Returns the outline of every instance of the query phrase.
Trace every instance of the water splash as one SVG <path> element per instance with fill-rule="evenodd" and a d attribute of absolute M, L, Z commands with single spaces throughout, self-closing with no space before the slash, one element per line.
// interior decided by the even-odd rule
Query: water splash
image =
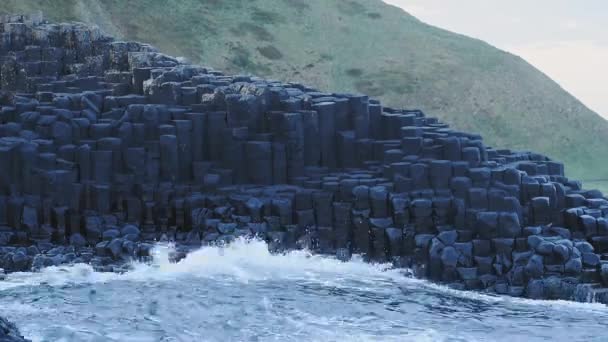
<path fill-rule="evenodd" d="M 95 283 L 121 280 L 136 281 L 171 281 L 180 276 L 211 277 L 225 276 L 234 278 L 244 282 L 274 279 L 318 279 L 332 274 L 336 282 L 343 280 L 357 280 L 361 282 L 390 281 L 402 278 L 402 271 L 391 269 L 390 264 L 368 264 L 356 256 L 351 262 L 344 263 L 334 258 L 312 254 L 308 251 L 293 251 L 283 254 L 273 254 L 269 252 L 267 244 L 262 241 L 241 238 L 226 246 L 203 247 L 190 253 L 183 259 L 176 263 L 171 261 L 170 255 L 176 251 L 171 244 L 157 244 L 152 252 L 152 263 L 132 262 L 130 271 L 122 274 L 97 272 L 89 265 L 81 264 L 47 267 L 38 272 L 19 272 L 8 275 L 5 281 L 0 282 L 0 290 L 21 286 L 62 286 L 71 284 Z"/>
<path fill-rule="evenodd" d="M 183 259 L 176 263 L 171 261 L 171 256 L 176 250 L 171 244 L 157 244 L 152 251 L 152 263 L 132 262 L 130 271 L 120 274 L 116 273 L 96 272 L 90 265 L 82 264 L 49 267 L 37 272 L 10 273 L 4 281 L 0 281 L 0 291 L 23 286 L 43 286 L 60 287 L 70 285 L 103 283 L 117 281 L 145 282 L 149 281 L 170 282 L 182 277 L 192 277 L 236 280 L 245 283 L 257 281 L 288 280 L 295 280 L 354 290 L 369 290 L 383 284 L 408 290 L 420 288 L 440 294 L 489 304 L 504 303 L 523 305 L 541 305 L 566 307 L 573 310 L 587 310 L 607 312 L 608 308 L 602 304 L 555 301 L 532 300 L 450 289 L 449 287 L 410 277 L 402 270 L 392 268 L 390 264 L 372 264 L 364 262 L 360 257 L 356 256 L 349 262 L 343 262 L 331 257 L 316 255 L 304 250 L 293 251 L 282 254 L 274 254 L 269 252 L 267 244 L 260 240 L 241 238 L 226 246 L 213 246 L 201 248 L 190 253 Z"/>

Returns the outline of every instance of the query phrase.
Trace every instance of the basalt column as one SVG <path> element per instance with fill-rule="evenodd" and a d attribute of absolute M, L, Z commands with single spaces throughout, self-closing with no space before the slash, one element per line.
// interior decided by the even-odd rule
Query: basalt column
<path fill-rule="evenodd" d="M 319 137 L 321 148 L 321 165 L 330 168 L 337 168 L 337 163 L 335 143 L 336 140 L 335 135 L 335 103 L 331 102 L 320 102 L 312 107 L 317 111 L 319 119 Z"/>

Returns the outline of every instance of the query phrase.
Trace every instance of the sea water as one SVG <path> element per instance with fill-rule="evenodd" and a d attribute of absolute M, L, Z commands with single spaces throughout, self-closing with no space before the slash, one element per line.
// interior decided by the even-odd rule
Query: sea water
<path fill-rule="evenodd" d="M 393 269 L 389 265 L 369 264 L 357 259 L 346 263 L 330 258 L 298 251 L 280 255 L 270 254 L 264 242 L 239 240 L 226 247 L 206 247 L 192 253 L 178 263 L 169 262 L 170 246 L 157 245 L 152 263 L 133 263 L 131 271 L 121 274 L 95 272 L 90 266 L 82 264 L 48 268 L 36 273 L 13 273 L 0 283 L 0 315 L 16 323 L 23 335 L 35 341 L 352 341 L 608 341 L 608 308 L 600 304 L 557 301 L 536 301 L 453 290 L 411 277 L 406 271 Z"/>

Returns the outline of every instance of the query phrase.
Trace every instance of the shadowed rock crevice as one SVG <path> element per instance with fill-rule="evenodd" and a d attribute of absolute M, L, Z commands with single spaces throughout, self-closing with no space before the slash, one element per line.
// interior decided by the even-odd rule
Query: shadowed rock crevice
<path fill-rule="evenodd" d="M 35 17 L 9 16 L 0 21 L 1 100 L 0 119 L 0 164 L 7 166 L 0 176 L 0 266 L 10 272 L 71 262 L 87 262 L 102 270 L 114 270 L 121 261 L 148 256 L 153 241 L 170 240 L 194 248 L 202 245 L 227 243 L 241 236 L 262 238 L 275 251 L 302 248 L 348 260 L 353 253 L 362 254 L 366 260 L 413 268 L 416 274 L 460 289 L 483 290 L 516 296 L 606 301 L 608 278 L 608 202 L 601 192 L 582 189 L 581 183 L 565 177 L 563 164 L 537 153 L 487 147 L 480 135 L 458 131 L 418 110 L 389 108 L 365 95 L 322 92 L 298 83 L 288 83 L 241 75 L 227 75 L 207 67 L 185 64 L 145 44 L 113 40 L 95 28 L 79 24 L 52 24 Z M 248 64 L 246 50 L 235 60 Z"/>

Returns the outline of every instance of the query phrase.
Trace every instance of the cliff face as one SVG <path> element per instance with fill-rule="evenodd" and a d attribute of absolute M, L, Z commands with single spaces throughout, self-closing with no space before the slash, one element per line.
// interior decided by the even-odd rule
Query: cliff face
<path fill-rule="evenodd" d="M 570 174 L 581 179 L 608 179 L 608 122 L 591 111 L 547 77 L 520 58 L 494 48 L 486 43 L 429 26 L 402 11 L 377 0 L 313 0 L 199 1 L 187 0 L 153 1 L 133 0 L 127 4 L 122 1 L 73 0 L 43 1 L 4 0 L 0 5 L 0 12 L 20 12 L 41 10 L 54 20 L 78 20 L 97 24 L 110 33 L 127 38 L 154 44 L 167 53 L 180 56 L 233 73 L 250 73 L 286 81 L 295 81 L 313 85 L 322 90 L 366 93 L 393 107 L 419 108 L 451 124 L 457 129 L 485 134 L 487 144 L 517 149 L 530 149 L 564 161 Z"/>

